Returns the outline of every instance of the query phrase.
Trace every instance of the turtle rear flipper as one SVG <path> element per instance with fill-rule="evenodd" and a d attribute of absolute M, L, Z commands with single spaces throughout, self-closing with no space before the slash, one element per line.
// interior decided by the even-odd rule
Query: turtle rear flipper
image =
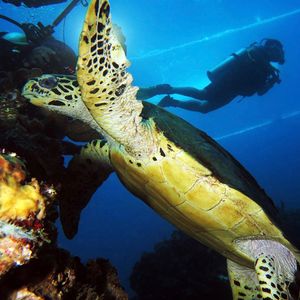
<path fill-rule="evenodd" d="M 286 280 L 284 275 L 280 273 L 277 267 L 276 258 L 271 255 L 260 255 L 257 259 L 255 263 L 255 269 L 259 282 L 261 294 L 264 299 L 293 299 L 289 294 L 289 290 L 288 290 L 290 283 Z"/>
<path fill-rule="evenodd" d="M 113 172 L 109 159 L 109 146 L 105 140 L 94 140 L 82 148 L 80 154 L 74 156 L 72 160 L 70 161 L 65 179 L 62 183 L 62 191 L 61 191 L 59 204 L 60 208 L 60 218 L 65 235 L 71 240 L 77 232 L 80 219 L 80 213 L 88 203 L 90 199 L 97 189 L 108 177 Z"/>
<path fill-rule="evenodd" d="M 233 300 L 250 300 L 263 299 L 260 292 L 259 285 L 257 277 L 255 270 L 240 265 L 228 259 L 227 260 L 227 267 L 233 296 Z"/>
<path fill-rule="evenodd" d="M 233 300 L 257 300 L 261 299 L 272 300 L 295 300 L 299 298 L 299 287 L 291 289 L 293 282 L 288 279 L 286 275 L 280 272 L 279 263 L 274 256 L 261 254 L 256 260 L 254 269 L 243 266 L 227 259 L 227 265 L 229 277 L 233 295 Z"/>

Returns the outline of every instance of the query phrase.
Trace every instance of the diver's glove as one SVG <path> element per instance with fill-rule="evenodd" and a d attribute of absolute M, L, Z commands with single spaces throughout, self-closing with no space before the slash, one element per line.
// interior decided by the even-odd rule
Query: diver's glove
<path fill-rule="evenodd" d="M 48 47 L 42 46 L 33 49 L 29 55 L 24 59 L 23 63 L 25 67 L 33 68 L 34 67 L 44 69 L 50 65 L 56 65 L 58 62 L 58 60 L 56 52 Z"/>

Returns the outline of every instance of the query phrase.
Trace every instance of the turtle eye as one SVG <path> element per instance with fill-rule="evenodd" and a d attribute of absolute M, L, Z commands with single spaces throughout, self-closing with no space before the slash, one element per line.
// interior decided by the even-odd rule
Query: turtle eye
<path fill-rule="evenodd" d="M 41 79 L 39 82 L 40 86 L 44 88 L 51 89 L 57 86 L 58 82 L 57 84 L 57 79 L 54 77 L 46 77 L 48 78 Z"/>

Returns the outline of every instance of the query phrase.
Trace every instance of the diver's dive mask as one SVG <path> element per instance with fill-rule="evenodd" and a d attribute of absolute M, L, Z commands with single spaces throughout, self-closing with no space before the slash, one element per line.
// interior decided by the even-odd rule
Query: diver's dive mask
<path fill-rule="evenodd" d="M 283 44 L 282 46 L 281 42 L 275 39 L 263 39 L 261 43 L 265 50 L 267 54 L 270 61 L 273 62 L 278 62 L 276 63 L 282 64 L 285 62 L 284 55 Z"/>

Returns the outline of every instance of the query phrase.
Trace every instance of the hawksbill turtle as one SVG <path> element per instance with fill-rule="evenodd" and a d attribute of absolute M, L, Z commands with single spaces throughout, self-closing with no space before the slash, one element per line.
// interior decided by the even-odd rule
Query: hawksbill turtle
<path fill-rule="evenodd" d="M 71 167 L 75 174 L 81 174 L 84 179 L 81 186 L 87 186 L 91 180 L 94 189 L 99 185 L 114 171 L 128 190 L 141 199 L 163 217 L 192 237 L 226 257 L 230 282 L 234 300 L 267 299 L 294 299 L 289 289 L 294 282 L 300 255 L 299 251 L 287 238 L 279 222 L 277 211 L 272 201 L 249 173 L 224 149 L 208 136 L 180 118 L 150 103 L 140 101 L 136 99 L 137 87 L 131 86 L 132 76 L 126 70 L 129 64 L 123 49 L 111 28 L 110 6 L 107 0 L 92 0 L 87 12 L 80 40 L 79 55 L 77 66 L 77 80 L 63 76 L 49 75 L 32 80 L 25 85 L 22 94 L 36 104 L 44 106 L 86 122 L 101 135 L 101 139 L 90 142 L 76 159 Z M 69 189 L 77 189 L 71 177 Z"/>

